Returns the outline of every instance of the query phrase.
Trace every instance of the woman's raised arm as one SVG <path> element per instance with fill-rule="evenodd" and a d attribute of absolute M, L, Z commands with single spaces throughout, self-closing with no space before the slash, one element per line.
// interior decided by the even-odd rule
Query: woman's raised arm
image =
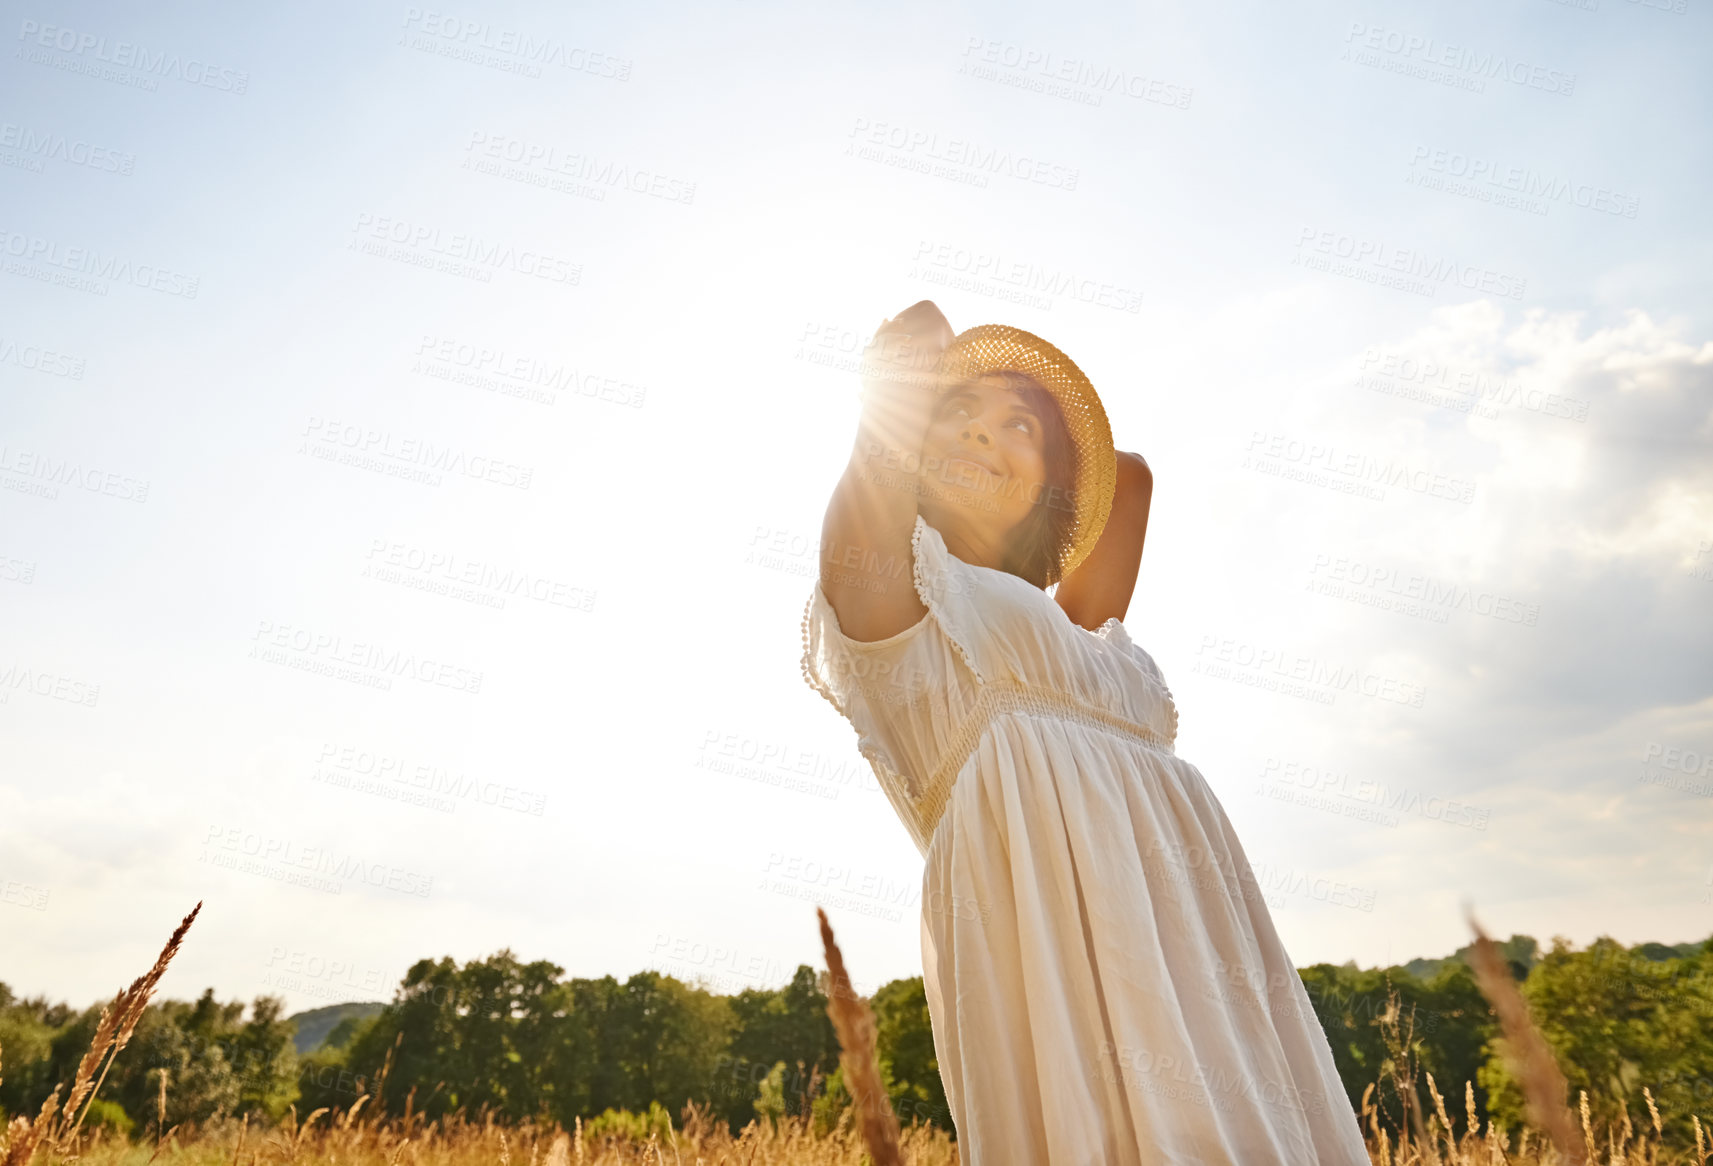
<path fill-rule="evenodd" d="M 913 586 L 911 539 L 918 510 L 918 480 L 920 452 L 936 396 L 929 372 L 955 334 L 933 301 L 923 300 L 882 324 L 864 355 L 863 408 L 850 459 L 828 502 L 821 535 L 820 584 L 846 636 L 865 643 L 885 639 L 911 628 L 927 614 Z"/>
<path fill-rule="evenodd" d="M 1115 494 L 1108 520 L 1088 557 L 1058 585 L 1054 597 L 1073 622 L 1090 630 L 1096 630 L 1109 618 L 1125 619 L 1137 580 L 1151 503 L 1153 481 L 1150 468 L 1140 454 L 1118 451 Z"/>

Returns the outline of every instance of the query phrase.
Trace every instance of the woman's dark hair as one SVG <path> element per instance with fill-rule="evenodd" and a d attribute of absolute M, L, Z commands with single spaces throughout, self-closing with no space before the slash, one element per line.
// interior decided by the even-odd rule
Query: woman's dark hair
<path fill-rule="evenodd" d="M 979 380 L 996 381 L 1018 392 L 1041 421 L 1046 480 L 1030 514 L 1012 531 L 1000 568 L 1044 589 L 1059 582 L 1062 557 L 1070 543 L 1075 525 L 1074 493 L 1077 452 L 1056 399 L 1037 379 L 1025 372 L 1007 369 L 995 370 L 969 380 L 966 384 Z"/>

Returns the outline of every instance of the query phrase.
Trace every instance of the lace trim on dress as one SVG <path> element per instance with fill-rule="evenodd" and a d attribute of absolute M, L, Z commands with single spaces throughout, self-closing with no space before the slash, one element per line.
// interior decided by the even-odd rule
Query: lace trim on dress
<path fill-rule="evenodd" d="M 922 831 L 927 828 L 918 811 L 919 799 L 916 783 L 907 775 L 901 773 L 892 767 L 882 750 L 873 747 L 865 740 L 859 740 L 858 749 L 874 770 L 880 787 L 921 852 L 925 853 L 929 841 Z"/>
<path fill-rule="evenodd" d="M 912 533 L 913 584 L 921 601 L 930 614 L 904 630 L 878 641 L 854 641 L 844 634 L 836 613 L 817 579 L 805 604 L 800 624 L 801 653 L 800 670 L 806 683 L 825 698 L 841 715 L 849 719 L 850 712 L 830 685 L 824 683 L 815 666 L 826 665 L 828 658 L 843 662 L 867 650 L 881 650 L 919 631 L 931 615 L 938 621 L 967 665 L 975 672 L 968 650 L 951 631 L 942 617 L 937 590 L 930 590 L 924 582 L 921 566 L 920 538 L 923 522 L 919 515 Z M 834 634 L 824 637 L 818 654 L 812 633 L 818 604 L 825 607 L 825 618 L 821 621 L 823 629 Z M 946 571 L 942 563 L 936 568 L 941 575 Z"/>
<path fill-rule="evenodd" d="M 911 538 L 913 582 L 921 601 L 936 619 L 979 686 L 986 682 L 976 665 L 972 654 L 966 645 L 956 620 L 948 621 L 943 606 L 942 590 L 951 570 L 948 560 L 954 558 L 944 548 L 937 530 L 933 532 L 939 548 L 931 552 L 934 561 L 931 567 L 937 577 L 935 585 L 931 587 L 925 579 L 925 565 L 922 545 L 925 531 L 931 529 L 925 519 L 918 513 Z M 957 584 L 961 590 L 967 583 L 958 575 Z"/>
<path fill-rule="evenodd" d="M 825 698 L 843 716 L 847 716 L 846 712 L 839 701 L 825 684 L 821 682 L 810 667 L 810 661 L 812 657 L 810 626 L 815 603 L 819 597 L 817 584 L 816 590 L 812 590 L 804 609 L 801 625 L 802 653 L 800 660 L 800 667 L 806 683 Z"/>

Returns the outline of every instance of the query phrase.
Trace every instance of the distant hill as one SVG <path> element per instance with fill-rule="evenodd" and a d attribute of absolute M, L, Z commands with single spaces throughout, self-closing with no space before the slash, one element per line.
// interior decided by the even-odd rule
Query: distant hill
<path fill-rule="evenodd" d="M 1512 964 L 1520 979 L 1527 975 L 1542 954 L 1537 941 L 1531 936 L 1514 934 L 1508 940 L 1497 941 L 1502 957 Z M 1472 943 L 1460 948 L 1450 956 L 1439 958 L 1416 958 L 1400 966 L 1418 979 L 1429 980 L 1444 967 L 1455 962 L 1468 963 L 1468 955 L 1473 947 Z M 1650 960 L 1660 962 L 1670 959 L 1691 956 L 1701 948 L 1701 941 L 1691 941 L 1673 945 L 1650 942 L 1634 946 L 1632 950 Z"/>
<path fill-rule="evenodd" d="M 1495 942 L 1502 957 L 1512 965 L 1519 978 L 1525 977 L 1539 957 L 1540 949 L 1536 940 L 1531 936 L 1514 934 L 1509 939 Z M 1447 965 L 1459 962 L 1467 964 L 1469 954 L 1475 946 L 1471 943 L 1460 948 L 1449 956 L 1435 959 L 1425 957 L 1412 960 L 1401 966 L 1412 975 L 1423 980 L 1429 980 Z"/>
<path fill-rule="evenodd" d="M 299 1055 L 309 1053 L 322 1046 L 337 1025 L 348 1017 L 359 1021 L 382 1011 L 387 1006 L 379 1002 L 352 1002 L 332 1005 L 294 1014 L 286 1019 L 296 1024 L 295 1049 Z"/>

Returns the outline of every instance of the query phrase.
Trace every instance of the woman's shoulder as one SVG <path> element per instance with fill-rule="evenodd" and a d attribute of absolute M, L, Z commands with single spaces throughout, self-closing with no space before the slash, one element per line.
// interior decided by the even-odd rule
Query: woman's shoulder
<path fill-rule="evenodd" d="M 908 578 L 926 612 L 919 620 L 890 635 L 873 640 L 855 639 L 848 634 L 819 580 L 814 583 L 802 617 L 803 672 L 809 683 L 844 711 L 848 689 L 860 675 L 873 679 L 905 665 L 904 655 L 915 652 L 914 645 L 932 639 L 947 641 L 979 682 L 982 674 L 976 663 L 975 646 L 981 625 L 978 613 L 968 601 L 972 590 L 967 566 L 948 552 L 938 531 L 918 514 L 913 525 Z M 891 684 L 904 683 L 908 678 L 892 675 Z M 926 658 L 937 659 L 936 652 Z"/>

